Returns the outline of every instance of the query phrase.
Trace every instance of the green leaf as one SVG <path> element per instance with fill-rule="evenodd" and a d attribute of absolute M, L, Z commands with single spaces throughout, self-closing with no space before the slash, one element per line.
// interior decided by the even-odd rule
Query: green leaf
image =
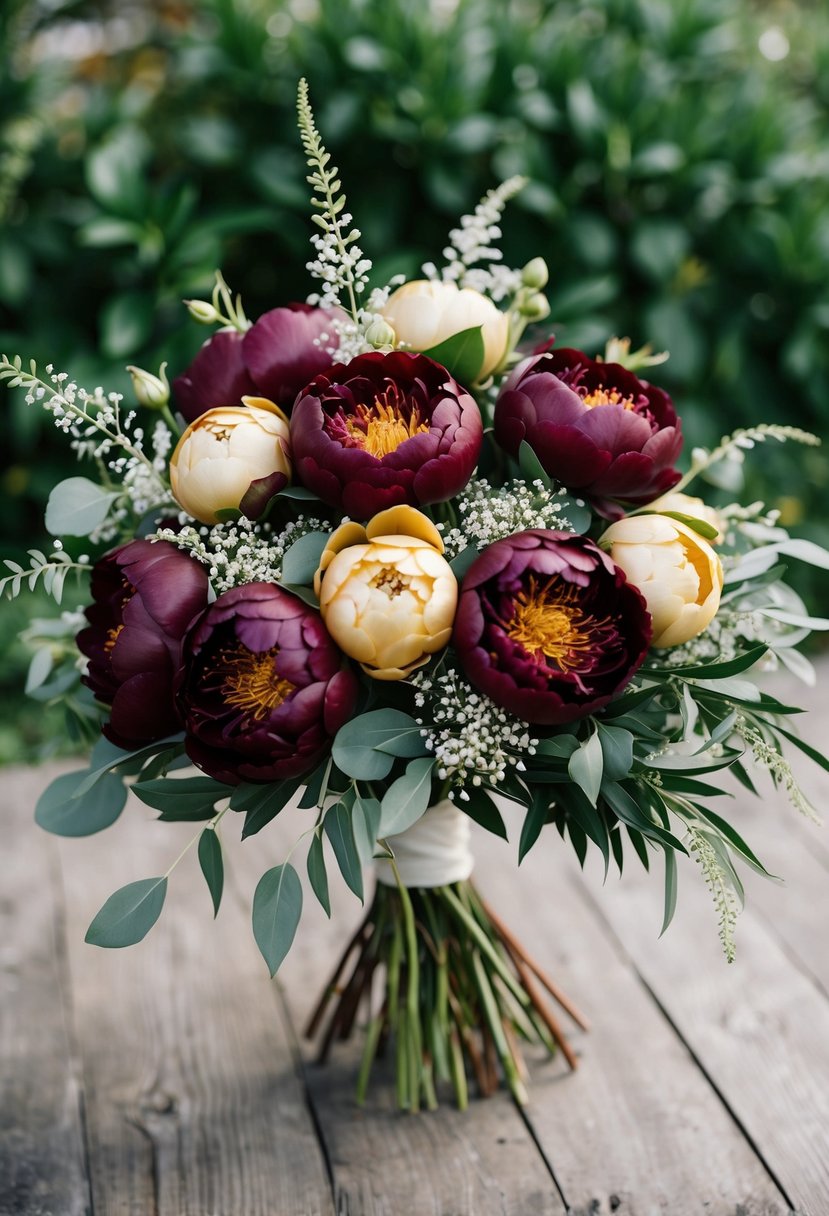
<path fill-rule="evenodd" d="M 503 839 L 508 840 L 507 828 L 498 809 L 487 792 L 481 788 L 472 786 L 467 788 L 468 800 L 459 799 L 456 806 L 486 830 Z"/>
<path fill-rule="evenodd" d="M 560 508 L 561 516 L 568 521 L 573 531 L 581 535 L 585 534 L 591 526 L 593 518 L 591 510 L 584 500 L 574 495 L 560 495 L 555 499 Z"/>
<path fill-rule="evenodd" d="M 105 355 L 113 359 L 120 359 L 137 353 L 147 342 L 152 332 L 156 313 L 156 299 L 146 292 L 131 290 L 112 296 L 103 307 L 100 314 L 101 346 Z"/>
<path fill-rule="evenodd" d="M 739 758 L 742 753 L 738 751 L 725 751 L 720 757 L 713 757 L 705 753 L 700 755 L 666 754 L 656 756 L 653 760 L 647 759 L 640 762 L 647 768 L 664 772 L 672 772 L 689 775 L 700 772 L 712 772 L 729 767 Z"/>
<path fill-rule="evenodd" d="M 354 718 L 340 729 L 334 741 L 332 753 L 335 764 L 347 775 L 355 779 L 367 781 L 382 780 L 392 770 L 394 754 L 387 749 L 390 744 L 407 748 L 413 745 L 414 731 L 420 736 L 420 729 L 412 716 L 391 708 L 372 711 Z M 403 743 L 404 735 L 408 737 L 409 742 Z"/>
<path fill-rule="evenodd" d="M 689 528 L 697 533 L 707 540 L 715 540 L 719 535 L 719 531 L 711 524 L 695 516 L 676 511 L 661 511 L 653 513 L 674 519 L 681 522 Z"/>
<path fill-rule="evenodd" d="M 460 383 L 467 386 L 475 382 L 479 375 L 484 361 L 485 349 L 482 333 L 482 326 L 478 325 L 461 331 L 440 343 L 421 352 L 445 368 Z"/>
<path fill-rule="evenodd" d="M 114 501 L 119 497 L 119 491 L 110 491 L 84 477 L 72 477 L 58 483 L 50 492 L 46 510 L 45 523 L 47 531 L 54 536 L 89 536 L 106 518 Z"/>
<path fill-rule="evenodd" d="M 568 772 L 571 778 L 584 792 L 592 806 L 596 806 L 602 781 L 603 769 L 603 750 L 597 731 L 593 731 L 587 740 L 571 755 L 568 765 Z"/>
<path fill-rule="evenodd" d="M 301 915 L 303 898 L 300 880 L 291 863 L 284 863 L 267 871 L 259 881 L 254 894 L 252 916 L 254 937 L 273 977 L 287 954 L 293 942 Z"/>
<path fill-rule="evenodd" d="M 244 810 L 246 816 L 242 832 L 242 840 L 258 833 L 281 812 L 304 782 L 304 777 L 286 779 L 278 784 L 238 787 L 241 792 L 231 796 L 231 809 Z"/>
<path fill-rule="evenodd" d="M 536 749 L 536 755 L 558 758 L 568 760 L 579 747 L 579 743 L 574 734 L 564 734 L 539 740 Z"/>
<path fill-rule="evenodd" d="M 351 808 L 347 801 L 341 800 L 327 811 L 322 824 L 330 842 L 345 882 L 362 903 L 363 900 L 363 878 L 360 857 L 355 843 Z"/>
<path fill-rule="evenodd" d="M 545 487 L 550 487 L 550 478 L 528 440 L 522 440 L 519 447 L 518 460 L 521 474 L 525 481 L 530 484 L 540 480 Z"/>
<path fill-rule="evenodd" d="M 287 584 L 311 584 L 319 565 L 323 551 L 330 537 L 328 532 L 311 532 L 298 539 L 285 553 L 282 565 L 282 583 Z"/>
<path fill-rule="evenodd" d="M 132 787 L 137 797 L 147 805 L 162 812 L 165 821 L 196 821 L 210 819 L 216 812 L 215 804 L 220 800 L 228 798 L 233 794 L 235 787 L 226 785 L 206 776 L 199 776 L 181 779 L 162 778 L 137 782 Z"/>
<path fill-rule="evenodd" d="M 776 723 L 772 729 L 778 734 L 781 735 L 822 768 L 829 772 L 829 759 L 810 745 Z"/>
<path fill-rule="evenodd" d="M 719 832 L 753 869 L 765 877 L 781 882 L 781 878 L 770 873 L 735 828 L 723 818 L 708 808 L 701 808 L 698 803 L 694 803 L 695 809 L 700 816 Z"/>
<path fill-rule="evenodd" d="M 319 600 L 313 589 L 299 584 L 289 584 L 284 582 L 280 584 L 285 590 L 294 595 L 312 608 L 319 610 Z"/>
<path fill-rule="evenodd" d="M 476 546 L 469 545 L 456 556 L 449 564 L 458 581 L 462 582 L 463 578 L 471 566 L 479 555 L 480 551 Z"/>
<path fill-rule="evenodd" d="M 598 735 L 602 749 L 605 775 L 611 780 L 619 780 L 625 777 L 629 773 L 633 763 L 633 751 L 634 735 L 629 731 L 616 726 L 609 726 L 597 721 Z"/>
<path fill-rule="evenodd" d="M 729 661 L 670 668 L 642 668 L 639 672 L 653 679 L 671 679 L 677 677 L 686 678 L 719 679 L 737 675 L 754 665 L 765 655 L 768 649 L 767 645 L 758 645 Z"/>
<path fill-rule="evenodd" d="M 656 841 L 665 846 L 687 854 L 687 850 L 680 840 L 660 825 L 653 822 L 625 787 L 615 782 L 607 781 L 602 785 L 602 795 L 614 813 L 624 824 L 635 829 L 643 835 Z"/>
<path fill-rule="evenodd" d="M 431 776 L 436 763 L 432 756 L 414 760 L 409 763 L 405 773 L 388 788 L 382 799 L 379 834 L 382 839 L 401 833 L 414 824 L 424 813 L 429 806 L 431 795 Z"/>
<path fill-rule="evenodd" d="M 660 932 L 660 937 L 664 934 L 671 922 L 675 913 L 677 898 L 677 874 L 676 853 L 671 849 L 664 849 L 665 867 L 665 883 L 663 923 Z"/>
<path fill-rule="evenodd" d="M 224 870 L 221 845 L 216 832 L 213 828 L 209 827 L 204 830 L 199 838 L 198 851 L 198 857 L 201 869 L 208 886 L 213 903 L 215 917 L 218 912 L 222 896 L 224 879 Z"/>
<path fill-rule="evenodd" d="M 613 718 L 626 714 L 632 709 L 648 703 L 664 690 L 659 686 L 651 686 L 630 691 L 609 704 L 601 713 L 602 719 Z"/>
<path fill-rule="evenodd" d="M 373 857 L 379 829 L 381 813 L 381 804 L 376 798 L 365 798 L 358 796 L 354 801 L 352 812 L 352 826 L 356 848 L 362 865 L 369 865 Z"/>
<path fill-rule="evenodd" d="M 127 791 L 119 777 L 111 773 L 103 775 L 89 791 L 78 797 L 77 790 L 87 776 L 86 769 L 58 776 L 40 796 L 35 811 L 35 820 L 41 828 L 53 834 L 66 837 L 78 837 L 90 835 L 107 828 L 118 819 L 126 803 Z"/>
<path fill-rule="evenodd" d="M 316 831 L 313 836 L 307 857 L 307 873 L 313 890 L 327 917 L 331 916 L 329 890 L 321 835 Z"/>
<path fill-rule="evenodd" d="M 327 757 L 306 780 L 306 787 L 298 804 L 298 809 L 310 809 L 320 806 L 326 789 L 332 765 L 331 759 Z"/>
<path fill-rule="evenodd" d="M 117 891 L 109 897 L 90 925 L 85 938 L 87 943 L 107 948 L 123 948 L 141 941 L 157 921 L 163 907 L 167 888 L 166 875 L 132 882 Z"/>
<path fill-rule="evenodd" d="M 549 806 L 549 798 L 547 792 L 542 790 L 534 790 L 532 802 L 526 813 L 519 841 L 518 856 L 519 865 L 535 843 L 547 821 Z"/>

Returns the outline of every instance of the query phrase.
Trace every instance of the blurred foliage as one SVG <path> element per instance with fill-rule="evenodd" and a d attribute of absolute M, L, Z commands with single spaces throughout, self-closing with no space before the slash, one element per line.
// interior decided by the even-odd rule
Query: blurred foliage
<path fill-rule="evenodd" d="M 551 265 L 552 326 L 560 342 L 597 350 L 613 332 L 672 351 L 658 378 L 675 394 L 691 442 L 712 442 L 734 425 L 777 419 L 829 433 L 829 11 L 824 4 L 733 0 L 302 0 L 3 0 L 0 32 L 0 348 L 64 368 L 82 383 L 127 390 L 124 363 L 181 371 L 205 336 L 180 307 L 181 297 L 206 294 L 216 265 L 243 296 L 249 316 L 307 293 L 308 191 L 293 111 L 297 78 L 307 75 L 320 127 L 335 158 L 379 280 L 439 257 L 448 230 L 494 182 L 516 172 L 532 180 L 506 217 L 504 247 L 512 265 L 542 252 Z M 40 541 L 43 502 L 69 461 L 45 420 L 9 393 L 2 545 L 7 553 Z M 821 451 L 765 451 L 753 460 L 751 492 L 779 504 L 804 533 L 827 542 L 829 527 L 821 507 L 829 482 L 829 464 Z"/>

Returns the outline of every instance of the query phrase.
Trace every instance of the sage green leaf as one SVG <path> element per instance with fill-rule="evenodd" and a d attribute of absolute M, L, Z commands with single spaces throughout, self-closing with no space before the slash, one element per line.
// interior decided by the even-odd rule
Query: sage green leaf
<path fill-rule="evenodd" d="M 619 780 L 625 777 L 629 773 L 633 763 L 633 751 L 634 735 L 629 731 L 616 726 L 608 726 L 597 722 L 598 735 L 602 749 L 605 775 L 610 779 Z"/>
<path fill-rule="evenodd" d="M 479 375 L 484 361 L 485 349 L 482 333 L 482 326 L 478 325 L 461 331 L 440 343 L 422 352 L 445 368 L 460 383 L 467 386 L 475 382 Z"/>
<path fill-rule="evenodd" d="M 330 537 L 328 532 L 311 532 L 298 539 L 285 553 L 282 564 L 282 583 L 287 584 L 310 584 L 319 566 L 323 551 Z"/>
<path fill-rule="evenodd" d="M 592 806 L 596 806 L 601 785 L 604 765 L 602 745 L 597 731 L 593 731 L 587 740 L 571 755 L 568 765 L 568 772 L 572 780 L 582 789 Z"/>
<path fill-rule="evenodd" d="M 41 828 L 53 834 L 66 837 L 79 837 L 91 835 L 108 827 L 118 819 L 126 803 L 127 791 L 119 777 L 107 772 L 84 794 L 77 796 L 78 785 L 83 783 L 87 775 L 86 769 L 58 776 L 40 796 L 35 811 L 35 820 Z"/>
<path fill-rule="evenodd" d="M 204 829 L 199 839 L 198 850 L 199 863 L 212 899 L 214 910 L 214 919 L 218 912 L 223 892 L 224 871 L 221 844 L 215 830 L 211 827 Z"/>
<path fill-rule="evenodd" d="M 107 948 L 122 948 L 135 944 L 143 939 L 156 922 L 162 910 L 167 890 L 167 876 L 162 876 L 137 881 L 126 885 L 109 897 L 90 925 L 85 938 L 87 943 Z"/>
<path fill-rule="evenodd" d="M 670 848 L 664 850 L 665 866 L 665 886 L 663 922 L 660 932 L 660 937 L 664 934 L 671 922 L 675 913 L 677 898 L 677 872 L 676 853 Z"/>
<path fill-rule="evenodd" d="M 519 841 L 518 856 L 519 865 L 538 839 L 541 831 L 547 821 L 550 803 L 548 794 L 542 790 L 534 790 L 532 802 L 526 813 Z"/>
<path fill-rule="evenodd" d="M 352 818 L 352 810 L 347 801 L 341 800 L 326 812 L 323 824 L 345 882 L 361 902 L 363 901 L 363 878 L 360 858 L 355 842 Z"/>
<path fill-rule="evenodd" d="M 132 788 L 137 797 L 147 805 L 162 812 L 165 821 L 194 821 L 210 819 L 215 813 L 216 802 L 231 796 L 235 787 L 226 785 L 206 776 L 198 776 L 181 779 L 162 778 L 136 782 Z"/>
<path fill-rule="evenodd" d="M 536 755 L 563 759 L 568 760 L 579 747 L 578 739 L 572 734 L 563 734 L 545 739 L 541 739 L 536 746 Z"/>
<path fill-rule="evenodd" d="M 383 780 L 393 768 L 394 754 L 407 755 L 409 749 L 415 747 L 414 738 L 419 736 L 420 729 L 412 716 L 395 709 L 388 708 L 375 710 L 353 719 L 342 727 L 335 738 L 332 750 L 333 761 L 343 773 L 358 780 L 367 781 Z M 392 754 L 389 744 L 397 747 L 397 751 Z"/>
<path fill-rule="evenodd" d="M 479 555 L 480 551 L 476 546 L 469 545 L 458 554 L 449 564 L 458 581 L 462 582 L 463 578 L 471 566 Z"/>
<path fill-rule="evenodd" d="M 432 773 L 436 763 L 432 756 L 414 760 L 409 763 L 405 773 L 388 788 L 382 799 L 379 834 L 382 839 L 401 833 L 414 824 L 425 812 L 431 800 L 431 783 Z"/>
<path fill-rule="evenodd" d="M 550 478 L 528 440 L 522 440 L 519 447 L 518 456 L 519 466 L 523 479 L 530 484 L 540 480 L 545 487 L 550 487 Z"/>
<path fill-rule="evenodd" d="M 718 529 L 701 518 L 677 511 L 658 511 L 657 514 L 677 520 L 707 540 L 715 540 L 719 535 Z"/>
<path fill-rule="evenodd" d="M 267 871 L 259 881 L 254 894 L 252 916 L 254 937 L 273 977 L 287 954 L 293 942 L 301 915 L 303 898 L 300 880 L 291 863 L 284 863 Z"/>
<path fill-rule="evenodd" d="M 379 829 L 381 813 L 381 803 L 376 799 L 359 797 L 355 798 L 352 812 L 352 822 L 355 844 L 362 865 L 368 865 L 373 858 Z"/>
<path fill-rule="evenodd" d="M 322 840 L 319 832 L 315 832 L 312 837 L 311 845 L 307 857 L 307 872 L 313 890 L 327 917 L 331 916 L 329 889 Z"/>
<path fill-rule="evenodd" d="M 305 778 L 289 778 L 275 785 L 245 786 L 244 797 L 240 794 L 238 809 L 245 811 L 245 820 L 242 832 L 243 840 L 259 832 L 281 812 L 302 785 Z M 231 796 L 231 809 L 237 809 L 234 796 Z"/>
<path fill-rule="evenodd" d="M 119 492 L 110 491 L 84 477 L 72 477 L 57 484 L 50 493 L 46 510 L 45 523 L 47 531 L 54 536 L 77 536 L 86 537 L 104 522 L 114 501 L 119 497 Z"/>
<path fill-rule="evenodd" d="M 507 829 L 502 816 L 489 795 L 483 788 L 471 786 L 465 791 L 468 795 L 468 800 L 458 799 L 456 806 L 486 830 L 503 839 L 508 840 Z"/>

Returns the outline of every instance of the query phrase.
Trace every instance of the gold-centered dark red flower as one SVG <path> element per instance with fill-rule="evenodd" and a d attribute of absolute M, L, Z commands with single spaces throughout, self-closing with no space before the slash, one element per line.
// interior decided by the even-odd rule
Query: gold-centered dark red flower
<path fill-rule="evenodd" d="M 669 396 L 662 390 L 640 379 L 619 364 L 599 362 L 574 349 L 560 349 L 537 354 L 518 366 L 503 386 L 495 407 L 494 424 L 496 440 L 509 454 L 516 455 L 524 439 L 531 445 L 547 473 L 569 489 L 590 498 L 600 507 L 614 500 L 645 504 L 670 489 L 681 477 L 674 466 L 682 447 L 681 425 Z M 609 515 L 619 511 L 608 507 Z"/>
<path fill-rule="evenodd" d="M 517 534 L 487 547 L 465 574 L 452 637 L 459 661 L 470 681 L 498 705 L 526 722 L 562 726 L 601 708 L 628 683 L 646 655 L 651 635 L 651 622 L 644 599 L 619 568 L 591 541 L 576 534 L 536 529 Z"/>
<path fill-rule="evenodd" d="M 218 597 L 202 616 L 188 638 L 178 696 L 185 725 L 187 753 L 196 765 L 217 779 L 232 784 L 241 780 L 267 782 L 308 773 L 325 753 L 338 729 L 354 712 L 358 683 L 327 631 L 318 611 L 273 583 L 252 583 L 231 589 Z"/>
<path fill-rule="evenodd" d="M 325 502 L 356 519 L 365 520 L 390 507 L 401 505 L 418 506 L 445 501 L 466 485 L 477 463 L 483 434 L 481 414 L 473 398 L 441 366 L 425 356 L 406 352 L 369 352 L 316 378 L 298 397 L 291 416 L 291 441 L 295 472 L 301 482 Z"/>

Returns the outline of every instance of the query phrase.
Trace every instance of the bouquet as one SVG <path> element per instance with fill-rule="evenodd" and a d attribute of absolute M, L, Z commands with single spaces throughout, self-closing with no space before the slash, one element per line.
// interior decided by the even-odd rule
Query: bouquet
<path fill-rule="evenodd" d="M 727 502 L 746 451 L 765 441 L 818 442 L 794 427 L 760 425 L 727 438 L 713 451 L 695 450 L 681 474 L 682 425 L 669 395 L 639 374 L 664 358 L 614 339 L 599 358 L 558 345 L 540 326 L 549 313 L 544 259 L 509 270 L 497 249 L 502 209 L 524 183 L 514 178 L 492 191 L 450 236 L 443 267 L 424 266 L 424 279 L 376 287 L 301 81 L 297 110 L 313 196 L 313 296 L 250 320 L 219 274 L 211 300 L 188 301 L 191 316 L 215 329 L 190 366 L 173 379 L 132 367 L 136 407 L 125 410 L 118 394 L 83 390 L 64 373 L 2 358 L 0 376 L 48 411 L 88 470 L 53 487 L 45 516 L 55 551 L 32 551 L 28 569 L 7 560 L 9 592 L 41 582 L 59 606 L 70 577 L 84 584 L 84 606 L 29 628 L 36 646 L 27 689 L 42 701 L 62 701 L 72 724 L 94 743 L 87 768 L 59 776 L 40 797 L 35 819 L 48 832 L 81 837 L 113 824 L 131 791 L 165 820 L 197 824 L 191 843 L 162 877 L 140 877 L 110 897 L 89 926 L 87 942 L 121 948 L 141 940 L 161 914 L 169 877 L 192 845 L 218 913 L 223 887 L 222 831 L 254 837 L 292 800 L 307 812 L 308 828 L 285 859 L 262 874 L 253 898 L 252 930 L 272 976 L 291 947 L 303 907 L 298 851 L 314 895 L 327 911 L 333 866 L 361 902 L 370 863 L 377 879 L 368 909 L 310 1021 L 323 1055 L 360 1022 L 366 1026 L 357 1097 L 363 1100 L 376 1054 L 393 1051 L 400 1108 L 434 1107 L 446 1089 L 465 1107 L 471 1085 L 487 1095 L 503 1080 L 519 1102 L 527 1097 L 521 1042 L 539 1043 L 576 1065 L 559 1015 L 581 1016 L 474 889 L 469 821 L 502 837 L 516 825 L 519 863 L 529 849 L 572 846 L 581 862 L 595 849 L 608 867 L 662 862 L 666 928 L 676 903 L 678 864 L 694 860 L 714 899 L 723 949 L 730 962 L 742 889 L 738 866 L 767 871 L 733 824 L 712 807 L 724 768 L 753 791 L 752 761 L 811 815 L 783 751 L 791 745 L 827 766 L 788 724 L 796 710 L 761 689 L 754 673 L 781 664 L 808 681 L 815 677 L 796 644 L 829 621 L 812 618 L 784 580 L 786 558 L 829 566 L 824 550 L 788 536 L 764 505 Z M 694 481 L 714 487 L 716 507 L 686 493 Z"/>

